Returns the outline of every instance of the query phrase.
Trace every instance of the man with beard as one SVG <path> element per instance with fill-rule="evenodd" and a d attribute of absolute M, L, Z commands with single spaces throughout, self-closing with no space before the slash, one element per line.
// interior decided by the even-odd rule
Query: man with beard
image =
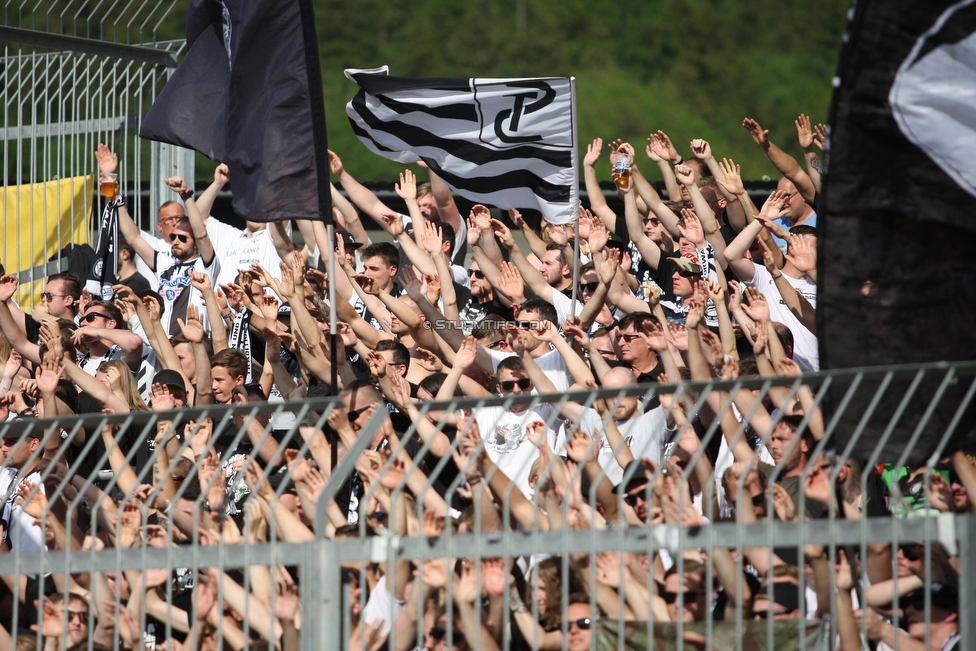
<path fill-rule="evenodd" d="M 496 315 L 498 321 L 511 321 L 513 317 L 511 308 L 503 305 L 481 268 L 477 261 L 473 260 L 468 270 L 470 285 L 469 294 L 466 301 L 459 295 L 459 318 L 465 335 L 471 334 L 474 329 L 490 315 Z"/>

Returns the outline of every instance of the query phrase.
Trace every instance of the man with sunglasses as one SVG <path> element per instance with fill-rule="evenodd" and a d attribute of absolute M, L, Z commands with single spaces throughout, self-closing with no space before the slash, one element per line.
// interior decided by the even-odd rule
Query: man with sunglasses
<path fill-rule="evenodd" d="M 214 285 L 220 270 L 220 263 L 199 212 L 196 208 L 192 194 L 187 188 L 183 179 L 176 177 L 165 180 L 172 190 L 179 193 L 186 203 L 190 217 L 179 221 L 169 235 L 171 246 L 170 253 L 155 252 L 150 267 L 156 271 L 159 287 L 159 294 L 164 298 L 165 310 L 160 318 L 165 334 L 174 335 L 180 332 L 178 320 L 186 320 L 187 307 L 191 304 L 197 306 L 204 321 L 204 327 L 208 330 L 207 315 L 201 292 L 191 285 L 189 272 L 194 271 L 206 274 Z"/>
<path fill-rule="evenodd" d="M 459 318 L 464 334 L 471 334 L 476 327 L 490 315 L 495 315 L 500 321 L 512 321 L 512 308 L 504 306 L 476 260 L 472 260 L 471 264 L 467 272 L 470 284 L 470 289 L 466 299 L 459 295 Z"/>
<path fill-rule="evenodd" d="M 119 358 L 134 372 L 142 370 L 144 346 L 142 339 L 136 334 L 128 330 L 124 318 L 118 308 L 112 303 L 101 301 L 92 301 L 87 307 L 80 319 L 81 326 L 72 334 L 72 341 L 76 344 L 87 344 L 88 351 L 78 357 L 78 366 L 89 375 L 95 376 L 102 363 Z M 140 375 L 152 374 L 152 363 L 148 362 L 150 367 Z"/>
<path fill-rule="evenodd" d="M 124 204 L 119 207 L 119 232 L 135 250 L 138 256 L 155 275 L 158 286 L 158 292 L 164 299 L 165 309 L 161 317 L 161 324 L 165 334 L 171 336 L 179 333 L 178 319 L 186 320 L 186 307 L 191 304 L 198 306 L 206 329 L 210 329 L 201 293 L 190 285 L 190 270 L 207 274 L 214 288 L 220 272 L 220 264 L 207 230 L 207 226 L 185 181 L 179 177 L 172 177 L 165 180 L 168 187 L 179 195 L 185 206 L 185 216 L 180 216 L 174 208 L 168 216 L 165 236 L 169 246 L 169 251 L 155 248 L 134 223 Z M 100 144 L 96 153 L 101 172 L 115 172 L 118 162 L 117 157 L 104 145 Z M 161 218 L 160 229 L 164 226 Z M 170 224 L 175 217 L 175 223 Z"/>
<path fill-rule="evenodd" d="M 568 596 L 569 603 L 566 612 L 568 631 L 567 647 L 568 651 L 588 651 L 591 647 L 592 626 L 595 621 L 589 599 L 583 594 L 574 593 Z"/>
<path fill-rule="evenodd" d="M 20 281 L 16 275 L 2 275 L 0 279 L 0 328 L 13 348 L 29 361 L 39 364 L 38 347 L 40 340 L 40 323 L 33 315 L 23 312 L 12 299 Z M 47 316 L 61 320 L 65 323 L 75 320 L 81 291 L 81 282 L 76 275 L 69 273 L 59 273 L 49 277 L 45 290 L 41 295 L 41 299 L 47 309 Z M 42 309 L 36 315 L 41 318 Z"/>

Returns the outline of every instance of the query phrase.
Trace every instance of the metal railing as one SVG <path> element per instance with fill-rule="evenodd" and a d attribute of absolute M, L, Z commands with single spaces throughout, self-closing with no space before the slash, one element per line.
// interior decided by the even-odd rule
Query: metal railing
<path fill-rule="evenodd" d="M 6 239 L 2 261 L 8 273 L 19 274 L 21 287 L 17 298 L 23 306 L 36 303 L 46 275 L 68 270 L 69 262 L 64 250 L 69 245 L 95 242 L 97 220 L 90 219 L 99 199 L 92 189 L 97 170 L 93 153 L 99 142 L 107 143 L 120 159 L 120 185 L 123 195 L 137 199 L 128 207 L 138 225 L 149 231 L 155 228 L 155 210 L 168 198 L 162 179 L 177 174 L 193 179 L 193 153 L 172 146 L 145 142 L 137 137 L 142 117 L 172 72 L 185 46 L 184 41 L 159 41 L 156 33 L 162 22 L 174 20 L 176 0 L 117 3 L 78 3 L 61 1 L 7 3 L 0 31 L 3 51 L 0 73 L 3 91 L 0 136 L 3 142 L 3 222 Z M 58 186 L 45 192 L 45 184 L 73 179 L 89 181 L 69 188 Z M 139 196 L 144 185 L 150 189 L 148 213 Z"/>
<path fill-rule="evenodd" d="M 935 513 L 942 481 L 926 470 L 915 483 L 896 480 L 912 446 L 891 455 L 883 438 L 871 455 L 854 459 L 849 452 L 863 447 L 860 431 L 838 432 L 851 404 L 874 405 L 856 415 L 863 421 L 884 416 L 895 430 L 917 385 L 927 379 L 965 390 L 939 393 L 912 427 L 921 432 L 936 412 L 950 423 L 928 447 L 929 468 L 957 450 L 947 448 L 976 391 L 974 363 L 826 372 L 805 377 L 641 386 L 548 396 L 517 395 L 418 403 L 421 416 L 394 434 L 385 408 L 360 417 L 362 426 L 352 440 L 328 425 L 341 423 L 347 405 L 335 398 L 179 410 L 12 420 L 0 426 L 6 470 L 34 480 L 17 498 L 12 481 L 3 526 L 14 548 L 0 557 L 0 575 L 24 596 L 13 600 L 9 621 L 27 625 L 37 616 L 30 604 L 67 587 L 87 596 L 92 621 L 113 620 L 158 643 L 187 627 L 187 613 L 212 597 L 220 614 L 239 614 L 237 628 L 220 618 L 212 624 L 233 649 L 251 639 L 267 638 L 284 648 L 374 648 L 384 638 L 392 649 L 411 649 L 439 639 L 430 629 L 443 628 L 447 645 L 493 648 L 580 648 L 580 629 L 570 613 L 590 612 L 589 648 L 836 648 L 847 604 L 834 566 L 851 560 L 858 601 L 878 598 L 866 589 L 889 575 L 895 626 L 924 609 L 924 636 L 941 636 L 938 586 L 950 583 L 958 599 L 959 648 L 976 648 L 976 623 L 973 619 L 976 521 L 968 512 Z M 709 395 L 722 395 L 724 411 L 741 388 L 777 404 L 792 403 L 804 388 L 823 410 L 822 438 L 792 437 L 753 499 L 748 468 L 734 468 L 728 480 L 715 471 L 707 481 L 693 479 L 698 464 L 717 463 L 712 445 L 757 440 L 744 424 L 755 415 L 744 411 L 736 432 L 714 420 L 689 443 L 673 439 L 661 444 L 661 464 L 626 464 L 621 485 L 639 490 L 605 494 L 607 463 L 594 470 L 592 460 L 616 407 L 631 397 L 648 412 L 663 398 L 665 417 L 707 412 Z M 567 444 L 533 470 L 534 490 L 526 493 L 481 455 L 492 432 L 473 433 L 471 424 L 489 408 L 511 411 L 542 406 L 550 427 L 562 424 Z M 742 507 L 777 514 L 788 475 L 797 483 L 795 511 L 802 514 L 819 500 L 822 517 L 750 520 Z M 572 405 L 602 410 L 601 428 L 579 431 L 558 418 Z M 908 611 L 899 587 L 919 582 L 926 589 L 916 611 Z M 273 433 L 266 417 L 290 411 L 296 416 L 291 428 Z M 879 505 L 875 464 L 884 462 L 891 480 Z M 424 423 L 440 434 L 459 427 L 445 450 Z M 784 584 L 761 610 L 751 598 Z M 363 622 L 393 622 L 387 639 Z M 125 648 L 129 633 L 109 637 L 109 647 Z M 804 453 L 802 471 L 786 462 L 795 451 Z M 893 391 L 898 399 L 886 414 L 877 413 Z M 813 426 L 813 411 L 803 416 L 798 434 Z M 789 605 L 796 620 L 770 617 Z M 100 632 L 90 625 L 84 641 L 94 644 Z M 534 599 L 542 586 L 556 597 Z M 234 455 L 248 443 L 258 453 Z M 296 589 L 301 615 L 292 617 Z M 674 571 L 657 564 L 671 558 Z M 471 635 L 485 625 L 485 638 Z M 865 618 L 858 633 L 870 632 Z"/>

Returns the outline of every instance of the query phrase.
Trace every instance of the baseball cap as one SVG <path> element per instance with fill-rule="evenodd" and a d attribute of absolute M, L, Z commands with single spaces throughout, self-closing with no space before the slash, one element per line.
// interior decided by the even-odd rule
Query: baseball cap
<path fill-rule="evenodd" d="M 606 244 L 606 248 L 610 248 L 622 250 L 626 250 L 626 246 L 622 239 L 614 234 L 609 234 L 607 240 Z"/>
<path fill-rule="evenodd" d="M 680 256 L 672 258 L 671 259 L 679 268 L 679 269 L 689 273 L 700 274 L 702 269 L 700 261 L 698 257 L 690 253 L 687 253 Z"/>
<path fill-rule="evenodd" d="M 951 586 L 947 584 L 936 582 L 932 582 L 926 587 L 920 588 L 910 593 L 904 597 L 904 604 L 913 604 L 917 610 L 924 610 L 924 600 L 926 590 L 930 593 L 931 603 L 954 612 L 958 612 L 959 599 L 957 590 Z"/>
<path fill-rule="evenodd" d="M 356 241 L 352 234 L 345 232 L 337 232 L 337 237 L 342 239 L 344 246 L 347 251 L 354 250 L 362 246 L 362 244 Z"/>
<path fill-rule="evenodd" d="M 165 369 L 155 374 L 151 383 L 172 387 L 176 387 L 184 391 L 186 390 L 184 380 L 181 374 L 175 370 Z"/>

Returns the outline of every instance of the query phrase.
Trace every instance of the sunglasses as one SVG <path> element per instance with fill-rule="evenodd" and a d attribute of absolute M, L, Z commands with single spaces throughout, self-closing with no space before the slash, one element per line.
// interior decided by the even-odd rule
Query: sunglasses
<path fill-rule="evenodd" d="M 762 494 L 758 494 L 752 497 L 752 504 L 755 506 L 765 506 L 767 503 L 766 495 Z"/>
<path fill-rule="evenodd" d="M 572 620 L 568 622 L 567 630 L 571 629 L 575 625 L 578 629 L 583 630 L 589 630 L 591 627 L 591 618 L 582 618 L 577 620 Z"/>
<path fill-rule="evenodd" d="M 499 340 L 487 345 L 486 348 L 490 350 L 493 350 L 497 348 L 503 344 L 506 343 L 504 339 Z"/>
<path fill-rule="evenodd" d="M 86 625 L 89 621 L 90 614 L 86 611 L 70 611 L 70 609 L 67 613 L 69 622 L 75 619 Z"/>
<path fill-rule="evenodd" d="M 174 243 L 177 239 L 182 243 L 188 243 L 190 239 L 188 235 L 180 233 L 173 232 L 169 234 L 169 241 Z"/>
<path fill-rule="evenodd" d="M 502 381 L 499 383 L 503 391 L 513 391 L 517 385 L 519 389 L 526 390 L 532 386 L 532 382 L 530 378 L 522 378 L 517 380 Z"/>
<path fill-rule="evenodd" d="M 62 295 L 54 294 L 50 292 L 43 292 L 39 295 L 42 301 L 48 301 L 48 302 L 52 301 L 54 297 L 65 297 L 68 295 Z"/>
<path fill-rule="evenodd" d="M 619 338 L 629 343 L 639 338 L 642 335 L 635 333 L 619 333 Z"/>
<path fill-rule="evenodd" d="M 639 490 L 625 494 L 624 498 L 627 504 L 631 506 L 631 507 L 635 507 L 639 501 L 646 501 L 646 491 L 645 493 L 646 486 Z"/>
<path fill-rule="evenodd" d="M 485 277 L 481 270 L 475 270 L 471 269 L 473 270 L 468 270 L 468 274 L 469 278 L 472 277 L 478 279 L 484 279 Z"/>
<path fill-rule="evenodd" d="M 644 222 L 645 224 L 649 224 L 653 226 L 659 226 L 661 222 L 658 218 L 653 217 L 646 219 Z"/>
<path fill-rule="evenodd" d="M 673 604 L 678 600 L 679 594 L 684 604 L 693 603 L 701 593 L 700 591 L 686 591 L 681 593 L 662 591 L 661 596 L 668 605 Z"/>
<path fill-rule="evenodd" d="M 580 287 L 582 291 L 595 292 L 599 285 L 599 282 L 590 282 L 588 283 L 580 283 Z"/>
<path fill-rule="evenodd" d="M 83 318 L 82 316 L 80 320 L 86 323 L 91 323 L 97 318 L 102 318 L 107 320 L 111 320 L 111 317 L 102 313 L 92 312 L 88 312 Z"/>
<path fill-rule="evenodd" d="M 920 545 L 906 545 L 901 547 L 902 553 L 906 560 L 913 561 L 921 560 L 924 556 L 924 548 Z"/>
<path fill-rule="evenodd" d="M 438 641 L 443 640 L 446 635 L 446 629 L 438 626 L 436 626 L 431 628 L 429 635 L 433 640 Z"/>

